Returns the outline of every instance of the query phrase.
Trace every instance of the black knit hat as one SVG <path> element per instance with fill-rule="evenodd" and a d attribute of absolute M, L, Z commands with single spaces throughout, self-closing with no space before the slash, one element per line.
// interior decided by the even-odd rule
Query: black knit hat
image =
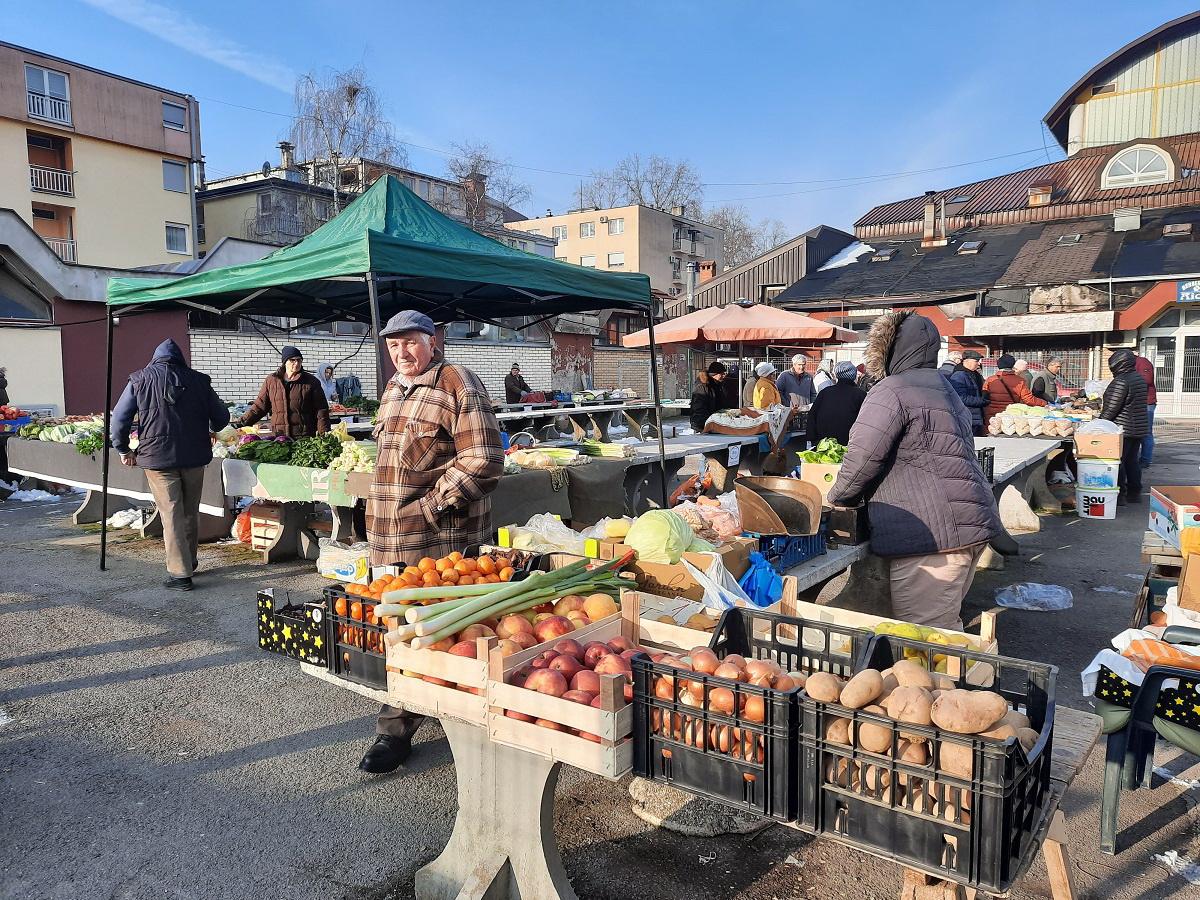
<path fill-rule="evenodd" d="M 1007 369 L 1012 369 L 1015 365 L 1016 360 L 1014 356 L 1010 354 L 1003 354 L 997 361 L 997 367 L 1002 370 Z"/>
<path fill-rule="evenodd" d="M 302 359 L 303 357 L 301 352 L 296 347 L 289 345 L 282 347 L 281 356 L 281 364 L 285 364 L 289 359 L 296 358 Z"/>

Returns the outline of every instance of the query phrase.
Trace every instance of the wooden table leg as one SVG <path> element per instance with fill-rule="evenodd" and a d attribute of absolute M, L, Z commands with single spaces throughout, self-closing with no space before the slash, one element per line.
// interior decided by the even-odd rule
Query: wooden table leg
<path fill-rule="evenodd" d="M 537 755 L 492 742 L 483 728 L 446 718 L 441 721 L 453 752 L 458 788 L 458 812 L 452 834 L 442 854 L 415 874 L 415 896 L 421 900 L 577 900 L 561 862 L 554 833 L 553 813 L 554 797 L 560 764 Z"/>
<path fill-rule="evenodd" d="M 1068 840 L 1063 813 L 1060 808 L 1054 812 L 1047 836 L 1043 843 L 1043 852 L 1046 862 L 1050 880 L 1052 897 L 1056 900 L 1074 900 L 1078 896 L 1073 871 L 1073 863 L 1066 845 Z"/>

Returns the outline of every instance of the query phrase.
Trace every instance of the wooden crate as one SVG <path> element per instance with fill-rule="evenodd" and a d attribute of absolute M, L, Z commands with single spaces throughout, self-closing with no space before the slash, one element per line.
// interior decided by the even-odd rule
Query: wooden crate
<path fill-rule="evenodd" d="M 601 676 L 601 706 L 596 708 L 549 696 L 507 683 L 512 673 L 527 664 L 547 648 L 543 645 L 504 658 L 497 649 L 492 651 L 488 687 L 488 730 L 492 740 L 544 756 L 611 779 L 618 779 L 632 770 L 632 739 L 633 706 L 624 699 L 624 678 L 618 675 Z M 640 636 L 639 620 L 640 602 L 634 591 L 623 593 L 621 612 L 566 635 L 582 644 L 595 640 L 606 641 L 621 635 L 636 645 Z M 509 717 L 505 713 L 510 710 L 594 735 L 598 742 L 563 731 L 559 731 Z"/>
<path fill-rule="evenodd" d="M 688 651 L 698 646 L 709 646 L 716 628 L 712 630 L 699 630 L 680 625 L 661 622 L 657 620 L 660 615 L 675 615 L 681 608 L 696 606 L 696 602 L 674 598 L 665 598 L 643 592 L 629 591 L 628 595 L 637 599 L 640 609 L 640 623 L 641 645 L 648 648 L 675 651 Z M 719 620 L 719 613 L 713 617 Z"/>
<path fill-rule="evenodd" d="M 486 691 L 489 654 L 497 643 L 495 638 L 482 638 L 477 641 L 477 658 L 473 659 L 427 649 L 414 650 L 399 638 L 397 630 L 391 630 L 385 637 L 388 695 L 395 704 L 415 712 L 441 717 L 448 716 L 481 726 L 485 724 L 487 706 Z M 408 672 L 440 679 L 457 686 L 448 687 L 405 674 Z M 543 652 L 549 645 L 540 645 Z"/>

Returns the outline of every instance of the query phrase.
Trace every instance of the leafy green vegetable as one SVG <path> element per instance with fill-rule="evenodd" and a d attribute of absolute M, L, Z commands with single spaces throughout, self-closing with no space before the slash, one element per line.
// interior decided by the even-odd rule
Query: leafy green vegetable
<path fill-rule="evenodd" d="M 631 526 L 625 540 L 625 544 L 637 552 L 638 559 L 647 562 L 670 564 L 677 563 L 684 552 L 688 551 L 697 539 L 691 528 L 682 517 L 668 510 L 650 510 L 637 518 Z"/>
<path fill-rule="evenodd" d="M 818 443 L 814 449 L 801 452 L 799 456 L 803 462 L 818 464 L 841 464 L 846 450 L 835 438 L 825 438 Z"/>
<path fill-rule="evenodd" d="M 328 468 L 329 464 L 342 453 L 341 441 L 334 435 L 326 434 L 312 437 L 300 438 L 293 442 L 290 460 L 290 465 L 314 468 Z"/>
<path fill-rule="evenodd" d="M 255 462 L 285 464 L 289 462 L 292 450 L 292 445 L 290 441 L 266 440 L 248 442 L 237 449 L 236 458 Z"/>
<path fill-rule="evenodd" d="M 104 436 L 98 432 L 93 432 L 84 435 L 75 443 L 76 451 L 82 455 L 92 455 L 104 449 L 105 443 Z"/>
<path fill-rule="evenodd" d="M 361 396 L 352 396 L 347 397 L 343 405 L 349 409 L 353 409 L 358 410 L 365 414 L 373 415 L 378 411 L 379 405 L 378 401 L 365 398 Z"/>

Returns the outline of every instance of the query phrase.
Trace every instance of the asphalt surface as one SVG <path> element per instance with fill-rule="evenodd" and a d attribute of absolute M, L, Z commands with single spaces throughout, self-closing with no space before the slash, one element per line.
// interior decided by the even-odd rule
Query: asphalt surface
<path fill-rule="evenodd" d="M 160 544 L 126 539 L 113 546 L 109 572 L 97 571 L 97 536 L 70 523 L 71 503 L 0 504 L 0 898 L 285 898 L 289 900 L 411 897 L 414 871 L 437 855 L 450 833 L 456 809 L 453 761 L 441 730 L 433 722 L 422 728 L 410 767 L 384 779 L 365 776 L 354 768 L 373 731 L 373 704 L 302 674 L 294 664 L 256 648 L 255 591 L 266 584 L 315 597 L 322 583 L 307 563 L 261 567 L 240 547 L 204 546 L 196 592 L 163 592 Z M 555 815 L 560 847 L 575 889 L 583 898 L 887 898 L 897 896 L 901 879 L 896 866 L 777 825 L 751 835 L 693 839 L 650 827 L 630 813 L 626 786 L 567 769 L 560 780 Z M 1003 612 L 999 642 L 1003 653 L 1059 665 L 1058 703 L 1083 708 L 1078 672 L 1125 625 L 1145 567 L 1138 558 L 1146 506 L 1122 509 L 1115 523 L 1083 522 L 1071 516 L 1044 518 L 1042 532 L 1021 537 L 1022 557 L 1004 571 L 980 573 L 967 601 L 964 619 L 992 606 L 996 588 L 1021 580 L 1060 584 L 1074 590 L 1074 608 L 1058 613 Z M 1132 898 L 1200 897 L 1200 765 L 1162 746 L 1155 764 L 1172 779 L 1122 796 L 1121 854 L 1107 857 L 1096 849 L 1104 753 L 1100 745 L 1065 802 L 1079 886 L 1086 896 Z M 1195 428 L 1167 427 L 1147 483 L 1199 483 L 1200 437 Z M 1040 859 L 1012 894 L 1023 899 L 1050 895 Z"/>

